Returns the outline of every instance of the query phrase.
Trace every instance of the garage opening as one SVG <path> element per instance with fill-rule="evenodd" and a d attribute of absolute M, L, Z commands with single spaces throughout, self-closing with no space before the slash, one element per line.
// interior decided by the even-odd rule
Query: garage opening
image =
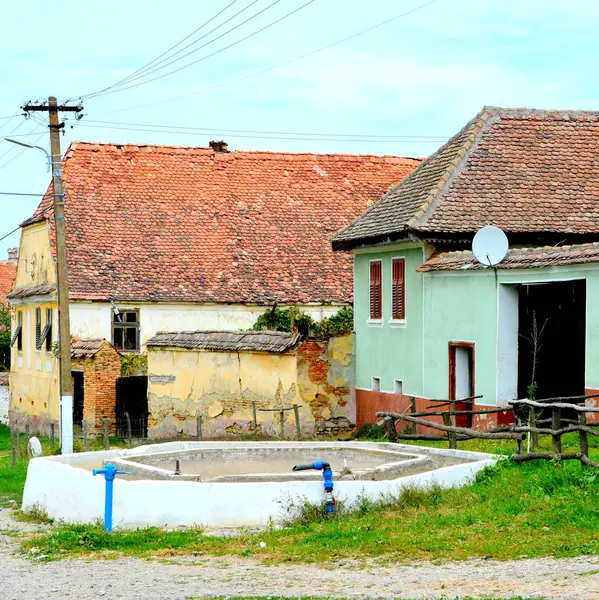
<path fill-rule="evenodd" d="M 532 390 L 537 399 L 556 397 L 582 396 L 585 390 L 585 336 L 586 280 L 575 281 L 519 285 L 518 328 L 518 394 L 520 398 L 529 397 Z"/>

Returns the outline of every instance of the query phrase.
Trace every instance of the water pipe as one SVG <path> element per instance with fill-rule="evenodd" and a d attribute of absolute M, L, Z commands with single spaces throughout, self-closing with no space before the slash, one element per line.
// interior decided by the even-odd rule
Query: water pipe
<path fill-rule="evenodd" d="M 117 474 L 125 475 L 129 475 L 132 473 L 118 471 L 114 464 L 108 462 L 103 469 L 92 469 L 93 476 L 100 475 L 104 475 L 106 483 L 105 494 L 104 532 L 107 533 L 112 531 L 113 487 L 113 482 Z"/>
<path fill-rule="evenodd" d="M 331 514 L 335 512 L 336 502 L 332 494 L 334 485 L 333 482 L 333 473 L 329 463 L 324 461 L 315 461 L 315 463 L 295 465 L 292 470 L 294 471 L 311 470 L 318 470 L 323 472 L 326 507 L 325 508 L 326 512 Z"/>

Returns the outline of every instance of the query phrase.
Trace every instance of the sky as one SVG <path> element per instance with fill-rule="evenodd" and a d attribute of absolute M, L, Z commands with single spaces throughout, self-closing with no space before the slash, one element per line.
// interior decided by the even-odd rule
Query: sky
<path fill-rule="evenodd" d="M 20 105 L 54 95 L 61 101 L 82 99 L 84 117 L 76 123 L 70 113 L 61 142 L 63 153 L 72 140 L 206 146 L 211 139 L 225 139 L 231 149 L 326 153 L 388 154 L 426 157 L 485 106 L 599 110 L 599 82 L 594 75 L 599 54 L 599 3 L 594 0 L 271 0 L 106 0 L 95 2 L 36 3 L 35 10 L 24 10 L 21 2 L 2 0 L 3 34 L 0 38 L 0 136 L 13 136 L 49 148 L 47 125 L 20 116 Z M 20 148 L 0 138 L 0 238 L 9 233 L 33 212 L 40 198 L 5 193 L 43 194 L 50 179 L 43 152 Z M 160 70 L 90 98 L 96 92 L 108 88 L 154 60 L 204 24 L 202 29 L 152 64 Z M 0 241 L 0 260 L 20 239 L 18 230 Z M 154 81 L 124 89 L 192 63 L 197 63 Z M 338 44 L 338 42 L 387 20 L 391 22 Z M 205 35 L 178 56 L 172 54 Z"/>

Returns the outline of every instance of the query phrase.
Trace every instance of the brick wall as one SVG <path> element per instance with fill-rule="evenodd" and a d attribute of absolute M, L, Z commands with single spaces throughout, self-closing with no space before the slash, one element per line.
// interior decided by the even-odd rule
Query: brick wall
<path fill-rule="evenodd" d="M 116 391 L 116 381 L 121 371 L 121 361 L 119 353 L 107 341 L 93 357 L 80 359 L 73 359 L 73 369 L 84 371 L 84 419 L 88 422 L 90 429 L 103 430 L 102 418 L 106 417 L 112 421 L 115 417 Z"/>

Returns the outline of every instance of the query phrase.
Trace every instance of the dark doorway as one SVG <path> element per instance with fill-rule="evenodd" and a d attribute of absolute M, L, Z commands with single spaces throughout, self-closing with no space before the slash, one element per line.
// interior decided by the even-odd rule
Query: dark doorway
<path fill-rule="evenodd" d="M 565 282 L 543 284 L 521 285 L 519 291 L 518 389 L 519 398 L 530 397 L 529 387 L 532 383 L 536 339 L 536 364 L 534 368 L 536 385 L 535 397 L 539 399 L 543 398 L 577 396 L 584 395 L 585 385 L 585 335 L 586 283 L 585 279 Z"/>
<path fill-rule="evenodd" d="M 117 424 L 116 423 L 117 435 L 124 437 L 128 436 L 126 413 L 128 413 L 131 424 L 132 436 L 136 438 L 147 438 L 147 432 L 148 402 L 147 396 L 148 380 L 147 376 L 118 377 L 116 384 L 116 405 L 115 409 Z"/>
<path fill-rule="evenodd" d="M 474 371 L 475 365 L 474 344 L 465 342 L 449 342 L 449 399 L 454 400 L 460 400 L 468 398 L 472 398 L 475 394 L 475 386 Z M 472 427 L 472 415 L 456 415 L 456 425 L 460 427 Z M 456 402 L 456 410 L 472 410 L 473 404 Z"/>
<path fill-rule="evenodd" d="M 73 426 L 81 428 L 84 414 L 84 371 L 72 371 L 73 383 Z"/>

